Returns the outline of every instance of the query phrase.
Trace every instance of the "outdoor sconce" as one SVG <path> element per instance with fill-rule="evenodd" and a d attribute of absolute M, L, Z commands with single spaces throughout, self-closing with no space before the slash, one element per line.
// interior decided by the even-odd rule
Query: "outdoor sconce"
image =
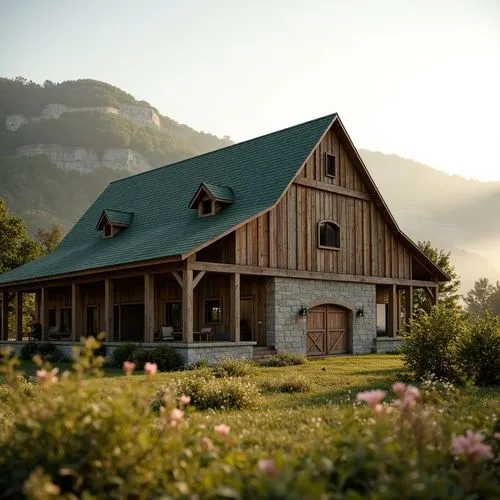
<path fill-rule="evenodd" d="M 359 307 L 356 312 L 356 316 L 359 317 L 363 317 L 364 315 L 364 311 L 363 307 Z"/>
<path fill-rule="evenodd" d="M 307 317 L 308 313 L 308 311 L 305 305 L 302 305 L 299 310 L 298 313 L 299 316 L 303 317 Z"/>

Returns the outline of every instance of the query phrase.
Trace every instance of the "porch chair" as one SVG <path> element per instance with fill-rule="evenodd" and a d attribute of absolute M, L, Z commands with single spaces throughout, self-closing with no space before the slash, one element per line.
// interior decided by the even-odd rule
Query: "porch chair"
<path fill-rule="evenodd" d="M 173 327 L 169 326 L 163 326 L 161 327 L 162 333 L 162 340 L 165 341 L 172 341 L 174 340 L 173 331 Z"/>
<path fill-rule="evenodd" d="M 200 340 L 204 339 L 203 338 L 204 335 L 205 337 L 207 342 L 212 341 L 213 341 L 213 335 L 212 328 L 210 327 L 205 327 L 201 329 L 200 334 Z"/>

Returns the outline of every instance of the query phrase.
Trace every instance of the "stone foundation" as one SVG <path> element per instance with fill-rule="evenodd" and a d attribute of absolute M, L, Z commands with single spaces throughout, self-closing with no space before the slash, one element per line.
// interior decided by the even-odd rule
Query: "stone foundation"
<path fill-rule="evenodd" d="M 231 357 L 232 358 L 253 359 L 253 347 L 257 342 L 243 342 L 237 343 L 231 342 L 197 343 L 188 345 L 178 342 L 169 343 L 165 342 L 160 343 L 142 343 L 141 347 L 147 350 L 151 350 L 161 345 L 169 345 L 180 355 L 184 365 L 187 366 L 193 363 L 204 360 L 209 364 L 213 364 L 219 359 Z M 72 348 L 81 344 L 69 342 L 51 341 L 68 359 L 72 359 Z M 9 341 L 0 342 L 0 348 L 9 347 L 13 350 L 15 354 L 20 355 L 22 348 L 28 342 Z M 114 350 L 122 344 L 118 342 L 103 342 L 106 349 L 106 355 L 111 356 Z"/>
<path fill-rule="evenodd" d="M 381 354 L 392 353 L 396 353 L 401 345 L 403 341 L 403 337 L 376 337 L 375 342 L 374 352 Z"/>
<path fill-rule="evenodd" d="M 267 344 L 274 347 L 279 351 L 285 351 L 306 354 L 306 340 L 307 318 L 298 316 L 298 312 L 302 305 L 311 308 L 317 305 L 328 303 L 344 307 L 350 311 L 349 340 L 349 352 L 353 354 L 366 354 L 372 352 L 376 335 L 376 286 L 371 284 L 336 282 L 278 277 L 269 279 L 267 285 L 266 321 L 267 327 Z M 363 308 L 364 315 L 360 317 L 355 316 L 357 308 Z"/>

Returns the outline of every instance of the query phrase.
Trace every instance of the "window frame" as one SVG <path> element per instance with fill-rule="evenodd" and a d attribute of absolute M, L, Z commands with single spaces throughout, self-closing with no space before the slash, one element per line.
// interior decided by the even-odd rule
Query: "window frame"
<path fill-rule="evenodd" d="M 169 301 L 165 301 L 164 312 L 165 313 L 163 326 L 172 326 L 175 332 L 182 331 L 183 329 L 183 324 L 182 326 L 183 318 L 183 314 L 182 301 L 180 300 L 167 300 Z M 173 320 L 172 319 L 172 324 L 169 324 L 167 311 L 169 307 L 170 306 L 175 304 L 180 306 L 180 325 L 180 329 L 176 329 L 176 325 L 175 325 Z"/>
<path fill-rule="evenodd" d="M 213 297 L 211 298 L 205 298 L 203 304 L 203 314 L 204 324 L 214 325 L 218 325 L 223 323 L 223 303 L 222 298 L 218 297 Z M 213 302 L 218 300 L 219 315 L 219 319 L 216 321 L 211 320 L 207 315 L 207 302 Z M 212 311 L 214 308 L 212 305 Z"/>
<path fill-rule="evenodd" d="M 325 155 L 325 166 L 324 170 L 325 172 L 325 176 L 331 178 L 337 178 L 337 166 L 336 157 L 334 154 L 326 152 Z M 328 164 L 328 162 L 330 158 L 332 158 L 333 166 L 333 174 L 329 173 Z"/>
<path fill-rule="evenodd" d="M 204 200 L 200 200 L 199 205 L 199 217 L 206 217 L 211 216 L 215 214 L 215 203 L 213 199 L 209 198 Z M 204 212 L 204 207 L 206 203 L 210 203 L 210 212 Z"/>
<path fill-rule="evenodd" d="M 341 229 L 340 225 L 336 222 L 331 220 L 319 220 L 317 227 L 318 235 L 318 248 L 323 249 L 329 250 L 333 250 L 337 251 L 341 249 Z M 325 224 L 330 225 L 334 225 L 338 232 L 338 246 L 328 246 L 321 243 L 321 226 Z"/>

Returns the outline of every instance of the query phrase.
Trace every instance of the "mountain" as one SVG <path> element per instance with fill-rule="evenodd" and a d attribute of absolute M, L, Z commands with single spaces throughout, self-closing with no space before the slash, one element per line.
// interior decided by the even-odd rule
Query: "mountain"
<path fill-rule="evenodd" d="M 46 81 L 43 86 L 19 77 L 13 80 L 0 77 L 0 197 L 6 200 L 12 213 L 23 216 L 31 232 L 57 223 L 67 230 L 72 226 L 110 181 L 174 162 L 231 144 L 229 137 L 219 138 L 211 134 L 195 130 L 159 113 L 156 108 L 107 83 L 88 79 L 58 83 Z M 476 279 L 485 276 L 492 280 L 500 279 L 500 217 L 500 183 L 474 181 L 446 174 L 419 163 L 393 155 L 361 150 L 361 155 L 401 227 L 415 240 L 430 239 L 435 246 L 452 251 L 452 257 L 463 282 L 462 290 L 468 290 Z"/>

